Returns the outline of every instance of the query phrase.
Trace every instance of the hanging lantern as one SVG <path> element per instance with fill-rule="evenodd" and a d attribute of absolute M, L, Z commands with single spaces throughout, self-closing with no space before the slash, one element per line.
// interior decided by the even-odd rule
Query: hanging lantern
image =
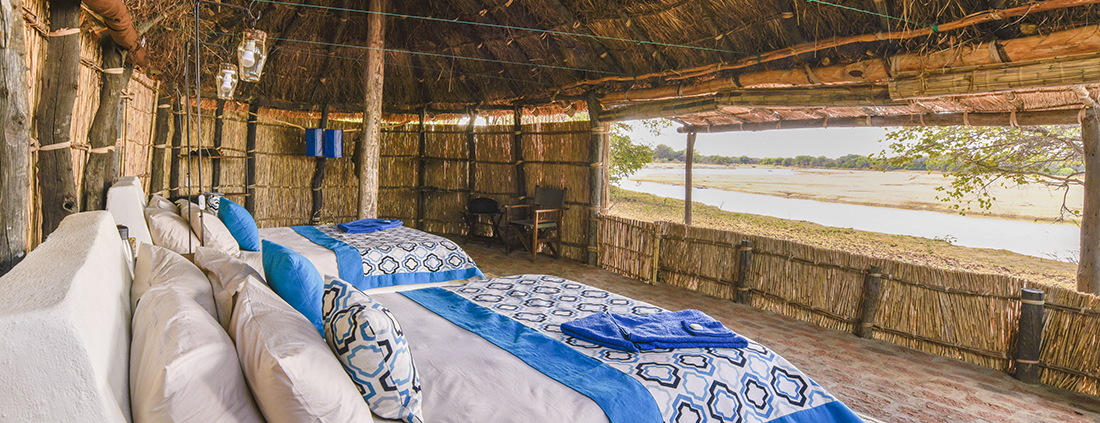
<path fill-rule="evenodd" d="M 238 66 L 230 63 L 222 63 L 219 71 L 215 77 L 217 86 L 217 96 L 219 99 L 228 100 L 233 98 L 238 81 Z"/>
<path fill-rule="evenodd" d="M 240 78 L 242 81 L 253 82 L 259 81 L 266 58 L 266 32 L 254 29 L 248 29 L 243 32 L 243 38 L 237 49 L 238 61 L 240 68 Z"/>

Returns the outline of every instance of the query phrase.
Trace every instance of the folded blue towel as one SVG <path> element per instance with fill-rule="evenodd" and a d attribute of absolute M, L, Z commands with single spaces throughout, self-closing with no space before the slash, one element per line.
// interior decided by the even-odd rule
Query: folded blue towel
<path fill-rule="evenodd" d="M 398 220 L 376 219 L 368 218 L 337 225 L 342 230 L 348 233 L 369 233 L 398 227 L 403 225 L 402 221 Z"/>
<path fill-rule="evenodd" d="M 685 310 L 677 312 L 664 312 L 641 316 L 611 314 L 603 312 L 562 324 L 561 328 L 563 333 L 590 342 L 612 348 L 634 352 L 657 349 L 718 347 L 725 348 L 743 348 L 747 346 L 747 339 L 733 332 L 711 317 L 698 310 Z"/>

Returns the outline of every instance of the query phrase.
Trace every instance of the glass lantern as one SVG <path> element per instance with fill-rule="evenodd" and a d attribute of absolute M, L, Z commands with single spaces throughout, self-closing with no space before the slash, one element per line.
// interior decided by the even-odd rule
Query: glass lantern
<path fill-rule="evenodd" d="M 266 32 L 254 29 L 248 29 L 243 32 L 242 36 L 242 40 L 237 49 L 238 62 L 240 66 L 240 80 L 250 82 L 255 82 L 259 81 L 266 58 Z"/>
<path fill-rule="evenodd" d="M 219 71 L 215 77 L 217 88 L 217 96 L 219 99 L 228 100 L 232 99 L 238 82 L 238 66 L 230 63 L 222 63 Z"/>

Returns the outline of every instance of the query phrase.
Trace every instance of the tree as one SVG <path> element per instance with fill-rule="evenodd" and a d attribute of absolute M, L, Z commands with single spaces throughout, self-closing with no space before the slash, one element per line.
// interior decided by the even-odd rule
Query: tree
<path fill-rule="evenodd" d="M 621 123 L 614 123 L 612 127 L 610 138 L 611 149 L 610 156 L 609 176 L 611 183 L 618 185 L 621 180 L 627 178 L 635 172 L 653 161 L 654 155 L 653 149 L 646 145 L 634 144 L 626 132 L 631 129 L 628 125 Z M 670 150 L 670 148 L 662 144 L 657 148 L 664 147 Z"/>
<path fill-rule="evenodd" d="M 1100 246 L 1100 211 L 1088 205 L 1089 198 L 1100 198 L 1100 183 L 1091 188 L 1086 182 L 1086 150 L 1095 149 L 1096 134 L 1090 135 L 1090 145 L 1082 137 L 1082 127 L 1072 126 L 998 127 L 917 127 L 897 129 L 887 133 L 887 140 L 892 141 L 888 151 L 880 152 L 875 163 L 888 168 L 922 168 L 942 170 L 951 182 L 935 189 L 941 193 L 937 198 L 963 214 L 976 206 L 987 211 L 997 199 L 990 191 L 990 187 L 1038 183 L 1064 191 L 1060 214 L 1062 219 L 1068 215 L 1080 217 L 1082 230 L 1081 241 L 1082 249 L 1078 266 L 1078 291 L 1100 294 L 1100 255 L 1095 253 Z M 1065 196 L 1071 185 L 1085 185 L 1086 206 L 1083 210 L 1065 204 Z M 1086 131 L 1096 131 L 1095 113 L 1090 109 L 1085 124 Z"/>

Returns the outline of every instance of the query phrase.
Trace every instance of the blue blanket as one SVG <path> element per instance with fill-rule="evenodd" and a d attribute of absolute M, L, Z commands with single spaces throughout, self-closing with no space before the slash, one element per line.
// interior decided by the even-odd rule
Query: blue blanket
<path fill-rule="evenodd" d="M 366 233 L 375 232 L 402 226 L 403 222 L 399 220 L 377 219 L 367 218 L 337 225 L 341 229 L 345 232 L 354 234 L 359 233 Z"/>
<path fill-rule="evenodd" d="M 642 316 L 610 314 L 604 311 L 560 325 L 563 333 L 600 345 L 627 351 L 636 352 L 656 349 L 697 348 L 745 348 L 748 343 L 747 339 L 733 332 L 711 317 L 698 310 L 685 310 L 677 312 L 661 312 Z"/>
<path fill-rule="evenodd" d="M 364 271 L 362 259 L 358 251 L 346 243 L 335 239 L 323 233 L 315 227 L 311 226 L 293 226 L 290 228 L 314 243 L 331 250 L 335 253 L 337 260 L 337 265 L 340 279 L 341 279 L 357 287 L 363 284 L 364 276 Z"/>

